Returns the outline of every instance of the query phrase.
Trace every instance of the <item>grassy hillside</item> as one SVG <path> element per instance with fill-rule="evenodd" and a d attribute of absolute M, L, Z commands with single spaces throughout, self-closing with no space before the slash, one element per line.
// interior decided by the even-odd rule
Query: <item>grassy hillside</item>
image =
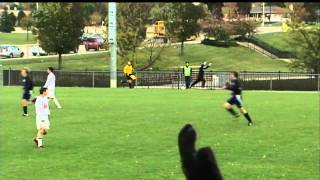
<path fill-rule="evenodd" d="M 0 44 L 8 44 L 15 45 L 30 44 L 34 44 L 36 43 L 36 39 L 35 38 L 32 34 L 33 33 L 29 32 L 29 38 L 27 41 L 27 34 L 25 33 L 0 33 Z"/>
<path fill-rule="evenodd" d="M 205 61 L 213 63 L 212 70 L 244 70 L 267 71 L 288 71 L 287 63 L 279 60 L 269 58 L 249 49 L 242 47 L 235 47 L 225 48 L 210 46 L 199 44 L 185 45 L 185 53 L 183 57 L 179 55 L 180 51 L 179 46 L 172 46 L 165 49 L 161 54 L 160 58 L 153 66 L 153 70 L 161 70 L 174 69 L 183 65 L 185 61 L 189 61 L 193 65 L 198 65 L 202 62 Z M 108 51 L 96 54 L 76 55 L 63 58 L 63 69 L 68 70 L 109 70 L 110 61 Z M 10 67 L 15 69 L 27 66 L 33 69 L 44 69 L 49 66 L 57 67 L 57 57 L 52 57 L 48 58 L 44 57 L 40 57 L 39 59 L 13 60 L 2 62 L 0 62 L 6 68 Z M 138 51 L 136 61 L 136 67 L 141 67 L 148 59 L 149 55 L 146 49 L 142 49 Z M 122 69 L 124 60 L 119 57 L 118 60 L 118 69 Z"/>
<path fill-rule="evenodd" d="M 288 41 L 289 37 L 290 39 L 289 33 L 283 32 L 275 32 L 277 33 L 273 33 L 259 34 L 255 35 L 255 37 L 276 48 L 283 51 L 287 51 L 291 52 L 293 51 L 292 47 L 289 46 L 287 41 Z"/>

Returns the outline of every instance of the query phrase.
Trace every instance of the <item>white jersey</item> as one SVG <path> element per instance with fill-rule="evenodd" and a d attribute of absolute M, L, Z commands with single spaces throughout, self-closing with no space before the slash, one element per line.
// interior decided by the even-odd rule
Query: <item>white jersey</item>
<path fill-rule="evenodd" d="M 55 98 L 55 83 L 56 79 L 54 74 L 53 73 L 49 73 L 47 77 L 46 83 L 45 83 L 44 87 L 47 88 L 48 88 L 48 97 L 53 98 Z"/>
<path fill-rule="evenodd" d="M 49 73 L 47 77 L 46 83 L 45 83 L 44 87 L 47 88 L 49 89 L 47 90 L 51 90 L 55 88 L 55 83 L 56 79 L 54 74 L 53 73 Z"/>
<path fill-rule="evenodd" d="M 37 121 L 46 120 L 50 119 L 48 117 L 50 114 L 49 105 L 49 101 L 47 96 L 43 96 L 41 95 L 37 97 L 35 102 L 36 116 Z"/>

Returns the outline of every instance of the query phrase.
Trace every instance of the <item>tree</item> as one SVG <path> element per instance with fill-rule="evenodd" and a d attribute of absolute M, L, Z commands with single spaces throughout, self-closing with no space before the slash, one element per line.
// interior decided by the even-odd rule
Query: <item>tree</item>
<path fill-rule="evenodd" d="M 101 17 L 99 13 L 97 12 L 95 12 L 91 15 L 90 16 L 89 20 L 90 18 L 90 24 L 95 26 L 95 27 L 99 25 L 101 22 Z M 96 31 L 96 28 L 95 29 Z"/>
<path fill-rule="evenodd" d="M 94 10 L 95 10 L 95 6 L 94 3 L 81 3 L 82 5 L 82 11 L 84 12 L 82 12 L 84 16 L 85 20 L 85 24 L 88 25 L 90 20 L 90 15 L 93 14 Z"/>
<path fill-rule="evenodd" d="M 283 2 L 267 2 L 266 1 L 265 6 L 276 6 L 284 8 L 285 7 L 285 3 Z"/>
<path fill-rule="evenodd" d="M 314 73 L 320 73 L 320 27 L 316 27 L 306 28 L 303 23 L 292 22 L 289 26 L 293 29 L 289 32 L 291 33 L 290 39 L 288 41 L 289 45 L 293 47 L 298 58 L 298 59 L 294 60 L 293 63 L 293 68 L 300 68 L 302 67 Z"/>
<path fill-rule="evenodd" d="M 146 34 L 146 23 L 149 17 L 150 11 L 153 5 L 150 3 L 119 3 L 117 11 L 117 35 L 118 53 L 124 60 L 128 60 L 128 56 L 131 52 L 132 56 L 130 60 L 135 61 L 135 56 L 136 50 L 141 44 L 145 38 Z"/>
<path fill-rule="evenodd" d="M 221 21 L 223 18 L 222 8 L 223 6 L 223 2 L 208 2 L 210 3 L 206 3 L 210 12 L 211 12 L 212 16 L 213 19 L 216 20 Z"/>
<path fill-rule="evenodd" d="M 228 17 L 229 22 L 230 20 L 233 21 L 233 20 L 238 18 L 238 13 L 237 15 L 238 10 L 238 6 L 237 3 L 232 3 L 228 2 L 230 3 L 224 3 L 224 6 L 222 7 L 222 11 L 225 16 Z"/>
<path fill-rule="evenodd" d="M 12 23 L 13 29 L 14 31 L 14 27 L 16 23 L 17 19 L 13 12 L 12 11 L 9 15 L 10 21 Z"/>
<path fill-rule="evenodd" d="M 20 22 L 22 18 L 26 16 L 26 15 L 23 10 L 20 10 L 18 13 L 17 19 L 18 23 L 18 26 L 20 26 Z"/>
<path fill-rule="evenodd" d="M 79 37 L 83 34 L 84 22 L 82 7 L 80 3 L 44 3 L 40 6 L 38 11 L 34 12 L 35 27 L 37 28 L 39 34 L 38 38 L 43 49 L 47 52 L 54 52 L 59 55 L 58 64 L 58 69 L 62 69 L 62 54 L 71 51 L 76 51 L 76 50 L 80 43 Z"/>
<path fill-rule="evenodd" d="M 291 21 L 300 23 L 301 22 L 305 21 L 309 15 L 309 12 L 307 12 L 304 6 L 304 3 L 285 3 L 285 5 L 287 9 L 287 15 L 291 20 Z"/>
<path fill-rule="evenodd" d="M 106 15 L 107 17 L 108 9 L 108 3 L 106 2 L 98 2 L 94 3 L 94 10 L 99 13 L 100 17 L 103 19 L 105 19 Z"/>
<path fill-rule="evenodd" d="M 20 10 L 29 10 L 27 11 L 31 10 L 31 7 L 30 7 L 32 3 L 22 3 L 21 1 L 20 6 L 21 6 Z"/>
<path fill-rule="evenodd" d="M 15 10 L 15 8 L 18 9 L 21 7 L 19 3 L 11 3 L 9 6 L 10 10 Z"/>
<path fill-rule="evenodd" d="M 146 64 L 142 65 L 142 67 L 137 68 L 142 71 L 147 69 L 153 66 L 158 59 L 159 61 L 161 53 L 163 52 L 165 48 L 171 46 L 168 44 L 164 43 L 160 43 L 156 40 L 158 39 L 149 39 L 143 43 L 143 46 L 145 50 L 149 53 L 149 57 Z"/>
<path fill-rule="evenodd" d="M 3 12 L 0 18 L 0 31 L 2 32 L 11 33 L 9 32 L 14 31 L 14 25 L 16 23 L 12 21 L 14 21 L 14 17 L 13 19 L 12 15 L 8 14 L 7 8 L 5 7 Z"/>
<path fill-rule="evenodd" d="M 237 9 L 238 14 L 241 16 L 246 16 L 250 14 L 251 6 L 252 6 L 251 3 L 245 2 L 238 2 L 237 5 L 238 8 Z"/>
<path fill-rule="evenodd" d="M 161 21 L 168 20 L 169 18 L 168 13 L 166 13 L 170 11 L 170 7 L 166 4 L 168 3 L 155 3 L 155 4 L 151 10 L 150 12 L 150 16 L 149 20 L 153 23 L 156 21 Z"/>
<path fill-rule="evenodd" d="M 316 22 L 318 20 L 319 22 L 320 14 L 317 13 L 320 13 L 320 3 L 318 2 L 306 2 L 305 1 L 304 6 L 306 10 L 309 14 L 306 18 L 306 21 L 312 22 Z"/>
<path fill-rule="evenodd" d="M 230 38 L 228 33 L 225 29 L 225 28 L 221 26 L 219 26 L 215 27 L 212 31 L 212 34 L 209 35 L 213 35 L 211 36 L 215 37 L 216 40 L 221 41 L 226 41 L 230 39 L 228 38 Z"/>
<path fill-rule="evenodd" d="M 166 27 L 168 34 L 170 38 L 178 40 L 181 44 L 181 51 L 180 55 L 183 55 L 184 45 L 184 43 L 187 39 L 188 38 L 193 35 L 197 35 L 200 31 L 201 29 L 200 25 L 199 20 L 205 17 L 206 15 L 203 5 L 204 4 L 197 6 L 191 3 L 167 3 L 161 8 L 160 12 L 166 13 L 166 15 L 162 17 L 167 17 L 167 19 L 163 19 L 166 21 Z"/>
<path fill-rule="evenodd" d="M 31 29 L 32 23 L 32 18 L 29 14 L 29 16 L 25 16 L 22 18 L 20 24 L 21 22 L 21 27 L 27 31 L 27 40 L 29 40 L 29 30 Z"/>
<path fill-rule="evenodd" d="M 253 36 L 253 35 L 255 32 L 255 30 L 259 24 L 258 22 L 250 20 L 250 21 L 243 20 L 239 20 L 233 23 L 235 24 L 234 28 L 235 27 L 236 34 L 241 36 L 242 37 L 248 36 L 249 37 Z"/>

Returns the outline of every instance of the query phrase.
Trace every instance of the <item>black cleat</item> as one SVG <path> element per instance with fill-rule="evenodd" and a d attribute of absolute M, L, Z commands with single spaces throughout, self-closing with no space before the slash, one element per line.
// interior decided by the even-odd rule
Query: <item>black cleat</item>
<path fill-rule="evenodd" d="M 43 146 L 39 146 L 38 149 L 43 149 L 45 147 Z"/>
<path fill-rule="evenodd" d="M 36 146 L 38 146 L 38 142 L 36 138 L 33 138 L 33 140 L 36 144 Z"/>

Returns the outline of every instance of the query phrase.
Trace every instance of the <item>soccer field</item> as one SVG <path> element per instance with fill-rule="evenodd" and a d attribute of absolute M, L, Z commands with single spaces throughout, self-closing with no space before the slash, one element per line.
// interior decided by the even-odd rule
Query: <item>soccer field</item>
<path fill-rule="evenodd" d="M 51 128 L 44 140 L 45 149 L 41 150 L 36 149 L 32 139 L 36 132 L 34 106 L 29 106 L 29 117 L 22 117 L 22 111 L 19 105 L 21 93 L 20 87 L 1 87 L 0 92 L 1 121 L 0 128 L 0 179 L 97 179 L 120 180 L 152 179 L 167 180 L 180 180 L 184 179 L 180 165 L 180 159 L 177 146 L 177 136 L 180 129 L 187 123 L 191 123 L 196 128 L 198 135 L 197 147 L 204 146 L 211 146 L 215 152 L 220 168 L 225 179 L 231 180 L 282 179 L 299 179 L 310 180 L 319 179 L 319 154 L 320 150 L 319 133 L 319 93 L 300 93 L 244 91 L 244 102 L 255 123 L 253 127 L 248 127 L 246 121 L 242 116 L 236 121 L 223 109 L 222 105 L 229 96 L 227 91 L 155 89 L 123 89 L 57 88 L 57 95 L 64 109 L 58 109 L 51 103 Z M 39 88 L 34 88 L 37 95 Z"/>

